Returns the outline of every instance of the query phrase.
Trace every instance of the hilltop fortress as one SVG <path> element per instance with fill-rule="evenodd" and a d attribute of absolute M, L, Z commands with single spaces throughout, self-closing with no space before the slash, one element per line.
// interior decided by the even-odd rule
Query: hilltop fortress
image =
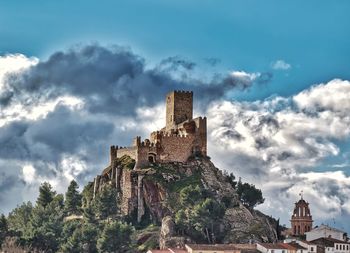
<path fill-rule="evenodd" d="M 93 197 L 100 191 L 102 186 L 107 183 L 112 185 L 116 188 L 121 201 L 121 210 L 123 214 L 127 215 L 136 211 L 139 222 L 144 212 L 144 197 L 145 191 L 149 190 L 144 185 L 143 178 L 150 173 L 148 169 L 152 164 L 173 163 L 186 163 L 190 157 L 203 156 L 207 156 L 207 126 L 206 117 L 200 117 L 193 119 L 193 91 L 172 91 L 166 95 L 166 123 L 165 127 L 150 134 L 150 138 L 142 141 L 140 136 L 135 137 L 131 147 L 119 147 L 114 145 L 110 147 L 110 164 L 103 170 L 102 174 L 95 177 L 93 184 Z M 129 170 L 125 170 L 119 161 L 125 157 L 129 157 L 135 160 L 135 165 Z M 159 200 L 151 200 L 156 202 L 159 203 Z M 163 216 L 160 212 L 157 216 Z"/>
<path fill-rule="evenodd" d="M 191 155 L 201 155 L 206 156 L 207 152 L 207 132 L 206 117 L 200 117 L 193 119 L 193 92 L 183 91 L 173 91 L 166 95 L 166 126 L 158 131 L 152 132 L 149 139 L 142 141 L 140 135 L 135 138 L 131 147 L 125 148 L 118 148 L 118 146 L 111 146 L 110 151 L 111 165 L 115 159 L 127 155 L 136 160 L 135 169 L 144 167 L 150 163 L 159 162 L 186 162 Z"/>

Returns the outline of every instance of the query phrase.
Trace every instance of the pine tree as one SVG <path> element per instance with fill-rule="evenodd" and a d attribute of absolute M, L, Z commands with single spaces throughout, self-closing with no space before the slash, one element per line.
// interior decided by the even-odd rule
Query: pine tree
<path fill-rule="evenodd" d="M 82 230 L 81 238 L 82 242 L 82 246 L 83 252 L 90 253 L 96 253 L 98 252 L 96 247 L 97 243 L 98 230 L 95 225 L 88 223 L 83 225 Z"/>
<path fill-rule="evenodd" d="M 78 187 L 79 187 L 76 181 L 72 180 L 69 186 L 65 196 L 66 196 L 65 205 L 65 211 L 66 211 L 68 215 L 75 214 L 79 214 L 81 211 L 82 198 L 78 191 Z"/>
<path fill-rule="evenodd" d="M 95 224 L 96 222 L 96 216 L 93 208 L 91 204 L 87 206 L 86 206 L 83 211 L 83 216 L 85 224 L 86 223 Z"/>
<path fill-rule="evenodd" d="M 28 227 L 25 231 L 24 238 L 27 243 L 32 246 L 36 248 L 45 252 L 55 252 L 59 249 L 64 222 L 63 221 L 63 195 L 60 194 L 55 196 L 55 192 L 52 191 L 50 185 L 44 183 L 41 187 L 41 196 L 39 196 L 37 206 L 33 209 L 28 226 Z M 51 196 L 51 201 L 50 199 L 48 196 Z"/>
<path fill-rule="evenodd" d="M 96 197 L 94 201 L 96 214 L 98 215 L 100 219 L 105 219 L 110 216 L 117 213 L 117 207 L 116 194 L 115 189 L 108 185 L 106 185 L 102 190 Z"/>
<path fill-rule="evenodd" d="M 37 200 L 37 205 L 41 206 L 45 208 L 53 199 L 56 194 L 52 189 L 52 186 L 47 182 L 43 182 L 45 183 L 42 183 L 39 189 L 39 196 Z"/>
<path fill-rule="evenodd" d="M 111 222 L 113 223 L 107 223 L 104 228 L 100 237 L 97 242 L 97 247 L 100 253 L 126 252 L 130 248 L 132 229 L 129 225 L 125 224 L 115 221 Z"/>
<path fill-rule="evenodd" d="M 19 206 L 18 206 L 9 213 L 7 221 L 8 223 L 8 230 L 21 234 L 19 235 L 23 235 L 28 226 L 33 209 L 33 206 L 31 202 L 26 202 L 28 203 L 24 203 Z"/>
<path fill-rule="evenodd" d="M 0 249 L 2 244 L 3 243 L 8 232 L 7 220 L 6 219 L 5 215 L 2 214 L 0 217 Z"/>

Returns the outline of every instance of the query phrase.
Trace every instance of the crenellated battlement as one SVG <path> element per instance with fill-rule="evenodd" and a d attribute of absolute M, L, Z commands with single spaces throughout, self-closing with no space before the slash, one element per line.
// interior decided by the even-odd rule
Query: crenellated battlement
<path fill-rule="evenodd" d="M 193 95 L 193 91 L 179 90 L 175 90 L 174 93 L 179 94 L 189 94 Z"/>
<path fill-rule="evenodd" d="M 110 151 L 110 155 L 111 165 L 118 158 L 127 155 L 136 160 L 135 168 L 140 168 L 152 162 L 168 162 L 170 161 L 185 162 L 191 155 L 200 153 L 206 156 L 207 137 L 206 132 L 207 130 L 206 117 L 198 117 L 193 120 L 193 91 L 180 90 L 176 90 L 167 94 L 166 99 L 166 126 L 160 130 L 151 133 L 149 139 L 142 140 L 141 136 L 135 136 L 130 147 L 116 146 L 111 146 Z"/>

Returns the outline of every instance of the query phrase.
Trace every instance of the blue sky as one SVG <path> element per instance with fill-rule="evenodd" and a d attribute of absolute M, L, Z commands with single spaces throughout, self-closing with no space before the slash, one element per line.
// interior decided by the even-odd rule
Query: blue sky
<path fill-rule="evenodd" d="M 267 74 L 271 77 L 267 82 L 250 85 L 248 89 L 234 89 L 226 94 L 225 99 L 240 102 L 230 108 L 249 109 L 253 113 L 267 115 L 257 109 L 252 104 L 245 106 L 242 101 L 255 102 L 269 98 L 269 102 L 280 96 L 292 100 L 294 95 L 309 90 L 312 85 L 329 82 L 334 79 L 350 80 L 350 14 L 350 0 L 336 0 L 322 1 L 318 0 L 272 1 L 245 0 L 239 1 L 211 1 L 207 0 L 195 1 L 184 0 L 170 1 L 159 0 L 141 1 L 130 0 L 126 1 L 106 0 L 102 1 L 80 0 L 73 1 L 63 0 L 59 1 L 38 0 L 34 1 L 0 1 L 0 58 L 10 54 L 22 54 L 26 57 L 34 57 L 45 63 L 55 51 L 64 51 L 75 45 L 86 45 L 97 42 L 104 47 L 119 45 L 130 48 L 136 55 L 140 55 L 145 62 L 145 66 L 151 68 L 170 56 L 178 56 L 196 63 L 196 76 L 220 73 L 228 74 L 234 71 L 258 75 Z M 316 162 L 311 166 L 306 160 L 302 172 L 329 172 L 340 171 L 345 174 L 344 182 L 349 182 L 350 144 L 348 132 L 343 135 L 329 134 L 325 137 L 320 135 L 315 140 L 326 138 L 326 142 L 320 141 L 326 146 L 314 145 L 321 150 Z M 289 218 L 276 206 L 284 201 L 264 206 L 263 210 L 276 216 L 283 216 L 282 220 L 287 223 Z M 107 138 L 117 137 L 124 140 L 138 133 L 134 129 L 126 135 L 114 133 Z M 347 212 L 345 207 L 340 212 L 342 216 L 338 217 L 341 223 L 350 217 L 350 206 Z M 79 174 L 81 184 L 85 183 L 88 175 L 92 175 L 96 170 Z M 212 154 L 218 161 L 225 155 L 224 151 L 216 150 Z M 268 197 L 275 198 L 281 197 L 273 194 L 273 187 L 265 189 Z M 287 114 L 292 109 L 284 102 L 283 113 Z M 220 164 L 226 169 L 239 160 Z M 215 59 L 218 63 L 213 67 L 208 64 L 208 59 Z M 328 221 L 318 208 L 320 220 Z M 330 90 L 338 88 L 337 84 L 332 83 L 328 86 Z M 242 168 L 237 173 L 249 178 Z M 291 201 L 299 194 L 295 192 L 289 196 Z M 11 202 L 6 210 L 12 208 L 18 202 Z M 339 153 L 331 153 L 334 146 L 338 147 Z M 333 194 L 334 187 L 323 194 Z M 277 110 L 272 103 L 268 103 L 272 110 Z M 277 113 L 271 113 L 270 117 L 278 117 Z M 303 167 L 299 159 L 296 167 Z M 343 198 L 337 202 L 344 206 Z M 208 114 L 213 113 L 212 108 L 208 108 Z M 301 108 L 295 116 L 304 112 Z M 0 203 L 5 204 L 0 195 Z M 293 191 L 301 188 L 291 187 Z M 12 194 L 19 193 L 17 188 Z M 310 189 L 309 198 L 313 196 Z M 275 65 L 279 61 L 279 67 Z M 151 103 L 147 106 L 155 106 Z M 263 183 L 256 181 L 258 185 Z M 92 115 L 91 120 L 96 118 Z M 313 106 L 311 102 L 307 105 Z"/>
<path fill-rule="evenodd" d="M 272 93 L 288 95 L 299 91 L 313 83 L 320 83 L 335 77 L 349 79 L 350 34 L 348 30 L 350 2 L 345 0 L 327 1 L 218 1 L 67 1 L 37 1 L 3 1 L 0 5 L 0 53 L 17 52 L 44 58 L 54 51 L 71 46 L 76 43 L 84 43 L 94 41 L 105 44 L 119 44 L 128 46 L 151 62 L 156 62 L 170 55 L 180 55 L 200 63 L 205 58 L 214 57 L 221 60 L 220 66 L 223 70 L 240 69 L 251 72 L 260 71 L 270 71 L 272 62 L 281 58 L 293 66 L 288 73 L 276 72 L 272 84 L 262 89 L 257 89 L 241 96 L 251 99 L 267 97 Z"/>

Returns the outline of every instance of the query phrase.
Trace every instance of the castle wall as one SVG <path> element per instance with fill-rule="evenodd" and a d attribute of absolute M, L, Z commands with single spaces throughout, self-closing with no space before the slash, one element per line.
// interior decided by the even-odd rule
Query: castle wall
<path fill-rule="evenodd" d="M 132 173 L 131 171 L 123 170 L 122 174 L 121 183 L 122 194 L 121 205 L 121 211 L 124 215 L 128 215 L 132 209 L 132 198 L 134 195 L 134 191 L 132 177 Z"/>
<path fill-rule="evenodd" d="M 160 155 L 160 159 L 165 162 L 169 162 L 174 161 L 179 162 L 183 162 L 187 161 L 188 157 L 192 155 L 193 148 L 193 144 L 195 139 L 195 135 L 182 136 L 184 137 L 177 135 L 172 135 L 168 136 L 163 136 L 161 146 L 162 144 L 162 151 Z"/>
<path fill-rule="evenodd" d="M 117 158 L 119 158 L 125 155 L 127 155 L 131 157 L 131 158 L 136 160 L 137 151 L 137 147 L 131 147 L 127 148 L 119 148 L 117 152 Z"/>
<path fill-rule="evenodd" d="M 195 145 L 198 147 L 199 147 L 201 154 L 206 156 L 207 154 L 207 119 L 206 117 L 202 118 L 203 117 L 199 117 L 195 119 L 194 120 L 197 130 L 195 134 L 196 134 L 196 141 Z"/>

